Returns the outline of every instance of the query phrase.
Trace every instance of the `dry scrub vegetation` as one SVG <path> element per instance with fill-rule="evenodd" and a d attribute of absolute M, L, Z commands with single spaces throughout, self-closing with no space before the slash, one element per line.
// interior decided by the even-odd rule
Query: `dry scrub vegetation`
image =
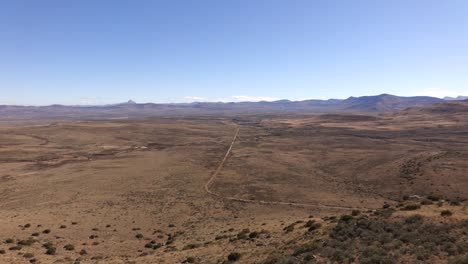
<path fill-rule="evenodd" d="M 265 115 L 86 121 L 64 121 L 47 124 L 5 123 L 0 126 L 0 263 L 272 263 L 467 263 L 467 218 L 466 202 L 468 185 L 468 117 L 455 113 L 403 112 L 376 116 L 352 115 Z M 222 169 L 210 186 L 216 196 L 206 192 L 204 187 L 228 149 L 237 127 L 239 134 Z"/>

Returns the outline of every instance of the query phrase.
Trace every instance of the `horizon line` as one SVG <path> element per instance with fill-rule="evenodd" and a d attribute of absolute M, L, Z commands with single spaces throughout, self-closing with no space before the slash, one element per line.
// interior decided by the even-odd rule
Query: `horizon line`
<path fill-rule="evenodd" d="M 140 105 L 144 104 L 169 105 L 184 105 L 198 103 L 221 103 L 225 104 L 232 103 L 243 103 L 276 102 L 281 101 L 298 102 L 314 100 L 320 101 L 337 100 L 346 100 L 351 98 L 370 97 L 374 97 L 386 95 L 400 97 L 426 97 L 435 98 L 443 100 L 454 99 L 459 99 L 464 100 L 466 96 L 462 95 L 454 96 L 444 96 L 442 97 L 426 95 L 422 95 L 402 96 L 393 94 L 385 93 L 380 94 L 372 95 L 351 96 L 344 98 L 330 98 L 326 99 L 320 98 L 308 98 L 293 100 L 295 99 L 284 99 L 269 97 L 257 97 L 258 98 L 265 98 L 262 100 L 234 100 L 232 101 L 220 99 L 210 99 L 198 97 L 183 97 L 186 98 L 199 98 L 200 100 L 173 102 L 168 101 L 166 102 L 157 102 L 153 101 L 139 102 L 134 101 L 136 100 L 130 99 L 126 102 L 104 103 L 80 103 L 70 104 L 62 103 L 40 104 L 32 104 L 0 103 L 0 106 L 13 106 L 36 107 L 61 106 L 76 107 L 103 107 L 107 106 L 128 105 L 135 104 Z M 255 98 L 255 97 L 245 96 L 231 96 L 231 98 L 242 97 L 251 98 Z"/>

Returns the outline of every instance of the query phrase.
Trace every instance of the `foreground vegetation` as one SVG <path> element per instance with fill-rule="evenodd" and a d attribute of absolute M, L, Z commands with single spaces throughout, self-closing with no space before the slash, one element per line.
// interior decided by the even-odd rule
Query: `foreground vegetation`
<path fill-rule="evenodd" d="M 468 228 L 468 220 L 456 221 L 435 221 L 417 214 L 405 217 L 394 218 L 391 216 L 395 210 L 391 208 L 378 210 L 372 214 L 358 215 L 358 213 L 352 213 L 356 216 L 348 215 L 343 215 L 338 219 L 326 219 L 335 223 L 331 224 L 325 235 L 320 235 L 318 230 L 310 230 L 305 233 L 303 238 L 305 242 L 293 248 L 291 254 L 282 256 L 274 255 L 265 260 L 262 264 L 287 263 L 355 263 L 367 264 L 376 263 L 389 264 L 406 262 L 407 263 L 445 263 L 448 259 L 449 263 L 468 263 L 468 243 L 467 238 Z"/>

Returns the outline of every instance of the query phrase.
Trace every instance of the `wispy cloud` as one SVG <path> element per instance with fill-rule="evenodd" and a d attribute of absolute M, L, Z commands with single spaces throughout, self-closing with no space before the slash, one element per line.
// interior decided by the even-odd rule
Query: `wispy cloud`
<path fill-rule="evenodd" d="M 233 96 L 221 98 L 206 98 L 195 96 L 187 96 L 183 98 L 184 103 L 185 102 L 249 102 L 268 101 L 272 101 L 279 100 L 279 98 L 264 96 L 260 96 L 238 95 L 233 95 Z"/>
<path fill-rule="evenodd" d="M 81 97 L 79 101 L 78 105 L 102 105 L 106 104 L 115 103 L 106 100 L 100 97 Z"/>
<path fill-rule="evenodd" d="M 183 101 L 186 102 L 199 102 L 207 100 L 206 98 L 194 96 L 187 96 L 183 98 Z"/>
<path fill-rule="evenodd" d="M 250 102 L 267 101 L 272 101 L 279 100 L 279 98 L 272 97 L 258 96 L 252 96 L 240 95 L 236 95 L 231 97 L 228 99 L 234 102 Z"/>
<path fill-rule="evenodd" d="M 418 96 L 429 96 L 441 98 L 448 96 L 451 97 L 455 97 L 460 95 L 464 95 L 468 94 L 468 91 L 465 91 L 465 92 L 448 89 L 436 87 L 433 87 L 429 88 L 423 89 L 411 95 Z"/>

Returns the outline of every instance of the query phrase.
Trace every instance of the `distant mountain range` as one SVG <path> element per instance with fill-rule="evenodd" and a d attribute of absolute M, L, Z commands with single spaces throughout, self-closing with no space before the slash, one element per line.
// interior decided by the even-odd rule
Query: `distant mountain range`
<path fill-rule="evenodd" d="M 399 111 L 412 107 L 418 107 L 440 103 L 450 100 L 461 100 L 465 97 L 443 99 L 425 96 L 404 97 L 387 94 L 372 96 L 350 97 L 346 99 L 313 100 L 295 101 L 284 100 L 272 101 L 227 103 L 215 102 L 203 102 L 172 104 L 157 104 L 151 103 L 139 104 L 131 100 L 125 103 L 99 106 L 67 106 L 61 105 L 39 106 L 12 106 L 8 105 L 0 106 L 0 120 L 50 119 L 83 119 L 148 117 L 153 116 L 185 116 L 208 115 L 246 114 L 269 113 L 273 114 L 286 113 L 382 113 Z"/>
<path fill-rule="evenodd" d="M 462 100 L 467 100 L 468 98 L 468 96 L 459 96 L 455 97 L 445 97 L 442 99 L 451 101 Z"/>

